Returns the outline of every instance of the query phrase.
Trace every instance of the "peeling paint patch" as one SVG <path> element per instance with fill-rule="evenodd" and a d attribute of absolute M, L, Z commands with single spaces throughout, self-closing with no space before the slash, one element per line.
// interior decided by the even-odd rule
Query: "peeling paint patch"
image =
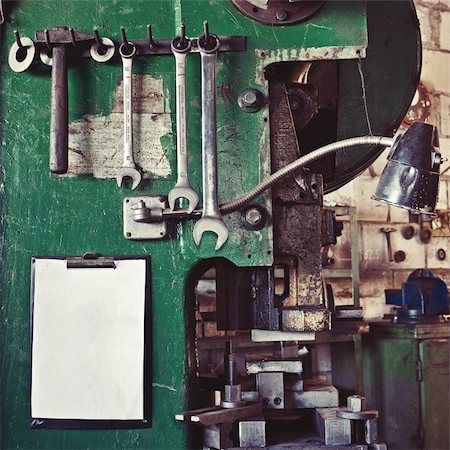
<path fill-rule="evenodd" d="M 175 137 L 172 130 L 172 118 L 168 105 L 164 100 L 162 79 L 156 78 L 146 75 L 138 75 L 133 77 L 133 119 L 134 157 L 137 164 L 146 172 L 146 178 L 167 178 L 172 174 L 170 162 L 167 153 L 175 154 Z M 85 115 L 81 120 L 72 121 L 69 125 L 69 170 L 67 176 L 90 174 L 96 178 L 114 178 L 123 161 L 123 90 L 121 82 L 117 87 L 115 92 L 112 113 L 106 116 Z"/>

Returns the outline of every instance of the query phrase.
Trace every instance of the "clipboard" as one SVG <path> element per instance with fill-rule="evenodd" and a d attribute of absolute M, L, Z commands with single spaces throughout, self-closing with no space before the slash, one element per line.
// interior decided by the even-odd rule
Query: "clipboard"
<path fill-rule="evenodd" d="M 86 254 L 81 257 L 33 257 L 31 264 L 31 307 L 30 428 L 91 429 L 151 428 L 151 262 L 149 256 L 115 256 L 101 257 L 95 254 Z"/>

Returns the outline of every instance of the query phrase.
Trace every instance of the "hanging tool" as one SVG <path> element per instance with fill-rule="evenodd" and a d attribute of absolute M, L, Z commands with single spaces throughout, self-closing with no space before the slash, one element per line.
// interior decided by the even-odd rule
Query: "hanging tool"
<path fill-rule="evenodd" d="M 396 231 L 396 229 L 392 227 L 382 227 L 380 230 L 381 232 L 385 234 L 387 243 L 388 257 L 389 262 L 393 262 L 394 261 L 391 243 L 390 234 L 395 231 Z"/>
<path fill-rule="evenodd" d="M 186 60 L 192 45 L 190 39 L 186 37 L 184 23 L 181 28 L 181 35 L 173 40 L 171 46 L 176 65 L 176 111 L 177 133 L 177 180 L 176 184 L 168 194 L 168 200 L 171 211 L 175 209 L 175 203 L 177 199 L 182 198 L 187 199 L 189 203 L 188 212 L 190 214 L 194 210 L 198 203 L 199 197 L 195 190 L 191 186 L 189 178 L 188 128 L 187 113 L 186 70 Z"/>
<path fill-rule="evenodd" d="M 52 76 L 51 91 L 50 146 L 50 172 L 57 174 L 62 174 L 67 172 L 68 168 L 68 93 L 67 66 L 69 47 L 73 47 L 76 51 L 81 44 L 90 42 L 94 40 L 94 36 L 78 33 L 71 28 L 63 27 L 57 27 L 52 30 L 47 29 L 36 31 L 36 43 L 45 43 L 48 51 L 51 55 Z"/>
<path fill-rule="evenodd" d="M 132 184 L 131 189 L 135 189 L 141 182 L 142 176 L 134 161 L 133 150 L 133 132 L 132 109 L 132 69 L 133 59 L 136 53 L 136 46 L 131 42 L 127 41 L 124 28 L 122 26 L 121 30 L 123 41 L 119 48 L 119 53 L 121 57 L 123 66 L 123 95 L 124 117 L 124 154 L 123 165 L 119 170 L 116 177 L 118 187 L 122 186 L 123 178 L 128 177 L 132 178 Z"/>
<path fill-rule="evenodd" d="M 216 97 L 216 64 L 217 54 L 221 43 L 217 36 L 209 33 L 208 23 L 204 21 L 204 35 L 197 40 L 201 58 L 202 115 L 202 163 L 203 211 L 202 217 L 195 224 L 193 234 L 195 242 L 199 245 L 204 231 L 216 232 L 217 238 L 215 249 L 219 250 L 228 239 L 228 230 L 222 219 L 219 209 L 218 194 L 217 151 Z"/>

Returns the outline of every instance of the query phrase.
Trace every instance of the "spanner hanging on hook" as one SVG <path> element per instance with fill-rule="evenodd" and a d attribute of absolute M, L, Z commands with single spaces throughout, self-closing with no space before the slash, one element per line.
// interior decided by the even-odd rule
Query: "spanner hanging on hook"
<path fill-rule="evenodd" d="M 142 177 L 142 173 L 138 170 L 134 160 L 133 147 L 133 103 L 132 105 L 133 90 L 132 69 L 133 59 L 136 53 L 136 46 L 132 43 L 127 41 L 124 28 L 122 26 L 121 31 L 123 38 L 123 42 L 119 48 L 119 53 L 122 59 L 123 71 L 123 88 L 124 110 L 124 157 L 122 166 L 118 171 L 116 178 L 118 186 L 121 187 L 124 178 L 129 177 L 132 181 L 131 189 L 135 189 L 140 184 Z"/>
<path fill-rule="evenodd" d="M 181 35 L 173 40 L 171 46 L 172 52 L 175 58 L 176 68 L 176 113 L 177 135 L 177 180 L 176 184 L 168 194 L 168 200 L 171 211 L 175 209 L 175 204 L 177 199 L 183 198 L 187 199 L 189 203 L 188 210 L 189 215 L 194 210 L 198 203 L 199 197 L 196 191 L 191 187 L 189 176 L 188 128 L 187 109 L 186 74 L 186 61 L 192 45 L 190 39 L 185 36 L 185 25 L 181 26 Z"/>
<path fill-rule="evenodd" d="M 218 37 L 209 33 L 208 23 L 204 22 L 205 31 L 203 36 L 199 38 L 198 43 L 201 59 L 201 80 L 202 102 L 202 163 L 203 211 L 202 217 L 195 224 L 193 234 L 195 242 L 199 245 L 204 232 L 209 231 L 215 233 L 217 237 L 215 249 L 219 250 L 228 238 L 228 230 L 222 219 L 219 208 L 218 193 L 217 150 L 216 96 L 216 57 L 221 43 Z"/>

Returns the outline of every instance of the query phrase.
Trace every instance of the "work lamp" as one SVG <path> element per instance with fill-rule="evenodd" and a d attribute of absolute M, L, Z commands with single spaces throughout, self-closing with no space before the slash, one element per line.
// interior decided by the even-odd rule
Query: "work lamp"
<path fill-rule="evenodd" d="M 440 164 L 444 161 L 439 151 L 438 136 L 437 129 L 432 125 L 421 122 L 414 122 L 403 135 L 395 140 L 388 157 L 388 161 L 382 173 L 375 193 L 372 198 L 379 201 L 407 209 L 414 213 L 433 214 L 438 198 Z"/>

